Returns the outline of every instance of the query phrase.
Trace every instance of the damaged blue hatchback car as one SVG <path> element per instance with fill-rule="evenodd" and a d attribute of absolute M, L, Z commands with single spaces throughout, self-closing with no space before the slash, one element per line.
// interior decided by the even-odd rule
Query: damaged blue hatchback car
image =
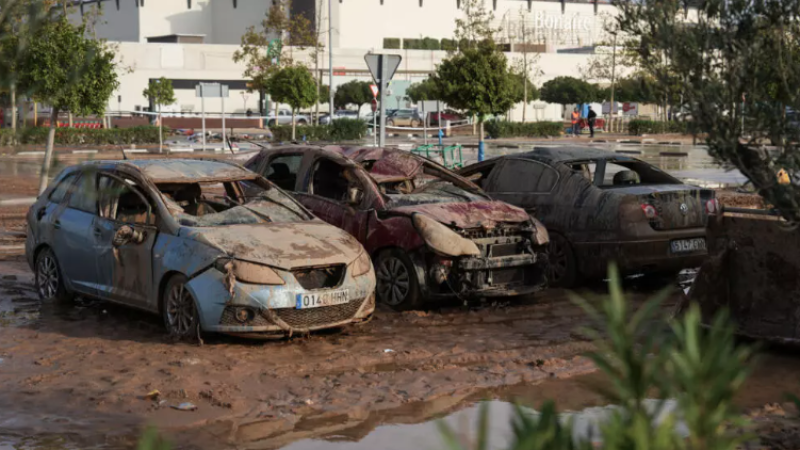
<path fill-rule="evenodd" d="M 67 300 L 75 295 L 91 296 L 161 314 L 168 332 L 179 338 L 192 338 L 202 331 L 219 332 L 255 338 L 303 333 L 367 321 L 373 315 L 375 276 L 368 253 L 351 235 L 314 217 L 309 211 L 267 180 L 231 162 L 194 159 L 89 162 L 68 168 L 60 173 L 28 212 L 27 259 L 35 274 L 36 289 L 43 300 Z"/>

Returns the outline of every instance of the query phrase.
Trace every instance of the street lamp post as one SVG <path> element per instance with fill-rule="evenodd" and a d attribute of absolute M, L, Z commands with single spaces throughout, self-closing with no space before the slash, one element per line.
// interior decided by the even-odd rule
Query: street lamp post
<path fill-rule="evenodd" d="M 332 40 L 333 36 L 332 15 L 332 6 L 333 0 L 328 0 L 328 19 L 329 23 L 328 38 L 329 62 L 329 115 L 332 119 L 333 115 L 334 88 L 333 83 L 333 51 Z"/>

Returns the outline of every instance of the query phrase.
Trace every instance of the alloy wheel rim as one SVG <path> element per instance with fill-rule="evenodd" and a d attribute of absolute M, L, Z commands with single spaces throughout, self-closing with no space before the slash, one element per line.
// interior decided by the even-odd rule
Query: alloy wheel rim
<path fill-rule="evenodd" d="M 551 240 L 549 251 L 549 259 L 548 274 L 551 282 L 559 282 L 564 276 L 567 269 L 567 263 L 566 252 L 563 243 L 559 240 Z"/>
<path fill-rule="evenodd" d="M 46 255 L 40 259 L 38 266 L 38 288 L 40 296 L 44 299 L 51 299 L 56 295 L 59 284 L 59 276 L 55 261 L 53 257 L 49 255 Z"/>
<path fill-rule="evenodd" d="M 410 290 L 410 277 L 407 269 L 405 265 L 402 261 L 395 257 L 390 257 L 382 260 L 377 274 L 378 282 L 378 292 L 382 300 L 389 305 L 396 306 L 404 302 Z"/>
<path fill-rule="evenodd" d="M 183 336 L 188 335 L 193 329 L 195 325 L 195 307 L 193 299 L 191 295 L 183 283 L 173 286 L 168 296 L 166 308 L 168 324 L 171 332 L 176 335 Z"/>

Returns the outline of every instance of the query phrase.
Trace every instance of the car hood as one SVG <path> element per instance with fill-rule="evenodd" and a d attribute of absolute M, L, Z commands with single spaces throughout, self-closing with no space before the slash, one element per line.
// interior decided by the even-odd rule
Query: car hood
<path fill-rule="evenodd" d="M 320 221 L 311 221 L 299 223 L 280 223 L 253 225 L 238 225 L 210 228 L 183 228 L 181 234 L 186 230 L 186 236 L 219 249 L 232 257 L 287 270 L 304 267 L 329 265 L 348 264 L 355 260 L 363 250 L 361 244 L 354 238 L 342 230 Z"/>
<path fill-rule="evenodd" d="M 528 214 L 522 209 L 503 202 L 493 201 L 474 201 L 469 202 L 437 203 L 398 207 L 391 210 L 395 212 L 410 215 L 417 213 L 424 214 L 446 225 L 464 229 L 482 227 L 493 227 L 499 223 L 521 223 L 529 220 Z"/>

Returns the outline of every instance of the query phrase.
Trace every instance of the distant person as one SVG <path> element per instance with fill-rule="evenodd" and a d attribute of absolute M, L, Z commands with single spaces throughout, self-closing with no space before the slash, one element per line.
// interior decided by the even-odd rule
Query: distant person
<path fill-rule="evenodd" d="M 573 111 L 571 116 L 572 122 L 572 130 L 575 137 L 579 137 L 579 127 L 580 115 L 579 110 L 576 106 Z"/>
<path fill-rule="evenodd" d="M 588 124 L 590 132 L 590 138 L 594 138 L 594 127 L 597 115 L 596 113 L 590 105 L 588 112 L 587 118 L 588 120 Z"/>

